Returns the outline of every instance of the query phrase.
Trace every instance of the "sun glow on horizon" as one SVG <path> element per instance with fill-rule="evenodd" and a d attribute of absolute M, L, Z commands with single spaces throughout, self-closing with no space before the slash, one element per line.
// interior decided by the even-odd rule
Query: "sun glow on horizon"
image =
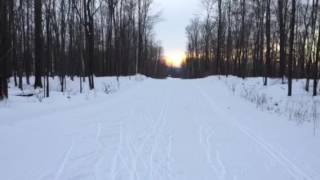
<path fill-rule="evenodd" d="M 185 52 L 178 50 L 180 51 L 174 51 L 170 52 L 164 56 L 166 65 L 172 67 L 176 68 L 180 68 L 183 64 L 186 58 L 186 56 Z"/>

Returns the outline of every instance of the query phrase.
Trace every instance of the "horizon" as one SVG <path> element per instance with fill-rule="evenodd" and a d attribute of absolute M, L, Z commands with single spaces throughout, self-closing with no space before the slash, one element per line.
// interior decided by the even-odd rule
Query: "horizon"
<path fill-rule="evenodd" d="M 197 0 L 188 0 L 188 3 L 184 0 L 154 0 L 154 5 L 153 12 L 155 13 L 161 11 L 161 21 L 155 25 L 155 29 L 156 39 L 160 41 L 164 51 L 163 53 L 165 57 L 171 56 L 173 54 L 184 52 L 185 54 L 186 50 L 187 38 L 185 29 L 194 15 L 194 14 L 198 14 L 201 9 L 201 1 Z"/>

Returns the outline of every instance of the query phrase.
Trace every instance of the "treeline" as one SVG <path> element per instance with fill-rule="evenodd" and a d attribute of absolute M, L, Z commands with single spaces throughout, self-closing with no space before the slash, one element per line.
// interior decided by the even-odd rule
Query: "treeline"
<path fill-rule="evenodd" d="M 306 78 L 306 83 L 305 88 L 308 92 L 313 86 L 313 95 L 316 96 L 318 92 L 320 48 L 320 34 L 319 0 L 203 0 L 204 15 L 194 17 L 186 29 L 188 39 L 187 60 L 184 66 L 184 76 L 190 78 L 207 76 L 212 74 L 235 75 L 244 78 L 248 76 L 260 76 L 264 77 L 264 84 L 267 85 L 268 81 L 268 77 L 278 77 L 282 78 L 283 83 L 288 82 L 288 95 L 291 96 L 292 92 L 292 78 Z"/>
<path fill-rule="evenodd" d="M 61 91 L 65 91 L 65 77 L 80 77 L 80 91 L 82 91 L 83 82 L 86 78 L 90 89 L 94 89 L 94 76 L 111 76 L 130 75 L 139 73 L 155 77 L 160 77 L 164 76 L 165 67 L 160 61 L 162 54 L 162 49 L 159 43 L 154 39 L 153 26 L 159 19 L 159 14 L 151 14 L 152 0 L 0 0 L 0 99 L 8 97 L 8 79 L 12 76 L 15 85 L 22 89 L 24 77 L 27 84 L 34 83 L 34 88 L 44 88 L 48 97 L 50 77 L 58 76 L 61 83 Z M 35 82 L 30 82 L 30 76 L 35 76 Z"/>

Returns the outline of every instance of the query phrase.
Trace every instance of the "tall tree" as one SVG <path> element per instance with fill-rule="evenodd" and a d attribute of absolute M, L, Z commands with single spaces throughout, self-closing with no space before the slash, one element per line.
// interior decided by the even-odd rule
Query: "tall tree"
<path fill-rule="evenodd" d="M 305 86 L 306 91 L 309 91 L 309 85 L 310 79 L 312 75 L 311 70 L 312 72 L 312 62 L 314 59 L 314 53 L 313 48 L 314 50 L 315 39 L 316 25 L 318 14 L 318 6 L 319 0 L 312 0 L 312 8 L 310 17 L 311 25 L 311 38 L 310 42 L 308 46 L 308 61 L 306 67 L 306 88 Z"/>
<path fill-rule="evenodd" d="M 295 15 L 296 7 L 296 2 L 295 0 L 291 0 L 292 2 L 291 9 L 292 7 L 291 13 L 290 30 L 290 36 L 289 45 L 290 47 L 288 63 L 288 96 L 292 96 L 292 71 L 293 61 L 294 56 L 293 54 L 294 48 L 295 30 L 295 19 L 296 13 Z"/>
<path fill-rule="evenodd" d="M 316 57 L 313 67 L 313 96 L 317 96 L 318 86 L 319 76 L 319 72 L 318 68 L 319 69 L 320 53 L 320 30 L 318 30 L 318 39 L 316 53 Z"/>
<path fill-rule="evenodd" d="M 35 57 L 35 80 L 34 87 L 37 88 L 42 88 L 42 82 L 41 78 L 42 72 L 42 68 L 43 48 L 43 41 L 42 36 L 43 38 L 42 32 L 43 34 L 42 23 L 42 0 L 34 0 L 34 13 L 35 30 L 34 34 L 35 38 L 35 53 L 34 51 Z"/>
<path fill-rule="evenodd" d="M 45 15 L 46 25 L 46 41 L 45 60 L 46 58 L 45 65 L 45 77 L 46 75 L 45 82 L 45 87 L 46 91 L 45 92 L 45 96 L 48 97 L 50 96 L 50 88 L 49 90 L 50 84 L 49 80 L 50 70 L 50 65 L 52 62 L 52 38 L 52 27 L 51 29 L 52 23 L 51 24 L 52 20 L 52 2 L 53 1 L 49 0 L 46 3 Z"/>
<path fill-rule="evenodd" d="M 10 51 L 9 35 L 9 31 L 8 12 L 8 1 L 6 0 L 0 0 L 0 100 L 1 100 L 8 97 L 8 87 L 7 83 L 8 73 L 7 69 L 8 67 L 8 62 Z"/>
<path fill-rule="evenodd" d="M 287 0 L 278 0 L 278 17 L 280 42 L 280 63 L 279 76 L 281 77 L 283 81 L 282 81 L 284 84 L 284 79 L 286 68 L 286 41 L 287 37 L 286 30 L 286 22 L 287 4 Z"/>
<path fill-rule="evenodd" d="M 214 1 L 210 0 L 203 0 L 202 3 L 205 8 L 206 12 L 205 18 L 202 30 L 203 32 L 201 33 L 203 37 L 204 49 L 204 63 L 203 74 L 209 74 L 209 72 L 211 69 L 211 64 L 210 59 L 211 61 L 210 54 L 211 38 L 212 28 L 213 30 L 212 25 L 211 18 L 213 9 L 213 5 Z M 219 59 L 219 56 L 217 56 L 216 60 L 218 63 Z M 220 45 L 217 41 L 217 45 L 220 46 Z M 218 33 L 219 35 L 219 32 Z"/>
<path fill-rule="evenodd" d="M 265 66 L 265 74 L 264 85 L 266 86 L 268 82 L 268 77 L 270 77 L 271 73 L 271 38 L 271 7 L 270 9 L 271 4 L 271 0 L 266 0 L 266 59 L 265 63 L 266 61 L 264 68 Z"/>
<path fill-rule="evenodd" d="M 221 73 L 221 69 L 222 59 L 221 52 L 222 36 L 222 0 L 218 0 L 218 29 L 217 33 L 218 39 L 217 43 L 216 58 L 216 73 L 219 74 Z"/>
<path fill-rule="evenodd" d="M 228 3 L 228 27 L 227 40 L 226 57 L 226 65 L 225 69 L 226 73 L 226 76 L 228 76 L 230 72 L 230 66 L 232 54 L 232 29 L 231 22 L 232 24 L 231 19 L 231 0 L 229 0 Z"/>
<path fill-rule="evenodd" d="M 246 14 L 246 0 L 242 0 L 241 3 L 241 33 L 240 37 L 241 51 L 241 63 L 239 71 L 240 75 L 243 79 L 246 77 L 246 72 L 247 60 L 246 37 L 244 36 L 248 35 L 246 33 L 246 26 L 245 22 Z"/>

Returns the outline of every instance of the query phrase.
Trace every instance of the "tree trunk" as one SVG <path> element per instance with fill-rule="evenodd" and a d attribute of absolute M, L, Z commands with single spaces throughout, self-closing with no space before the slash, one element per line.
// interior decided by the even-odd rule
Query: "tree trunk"
<path fill-rule="evenodd" d="M 292 75 L 293 57 L 294 44 L 295 22 L 295 17 L 296 5 L 296 1 L 294 0 L 292 0 L 292 10 L 291 14 L 290 31 L 290 40 L 289 44 L 290 48 L 288 67 L 288 96 L 292 96 Z"/>
<path fill-rule="evenodd" d="M 318 79 L 319 74 L 318 70 L 319 66 L 320 52 L 320 30 L 318 33 L 317 51 L 316 54 L 316 59 L 313 66 L 314 66 L 313 71 L 313 96 L 317 96 Z"/>
<path fill-rule="evenodd" d="M 270 1 L 272 0 L 267 0 L 267 4 L 266 21 L 266 47 L 267 45 L 266 53 L 265 74 L 265 78 L 264 85 L 267 86 L 268 82 L 268 77 L 270 77 L 271 69 L 271 36 L 270 32 L 271 30 L 271 22 L 270 24 L 271 18 L 270 5 L 271 5 Z"/>
<path fill-rule="evenodd" d="M 286 14 L 285 8 L 286 4 L 285 0 L 278 0 L 278 10 L 279 16 L 278 14 L 279 24 L 280 42 L 280 64 L 279 75 L 282 79 L 282 83 L 284 83 L 284 77 L 286 69 L 285 66 L 286 68 L 286 22 L 285 24 L 286 18 Z"/>
<path fill-rule="evenodd" d="M 35 13 L 34 17 L 35 27 L 35 79 L 34 88 L 42 88 L 42 82 L 41 78 L 42 72 L 42 61 L 43 49 L 42 30 L 42 0 L 34 0 L 34 9 Z"/>
<path fill-rule="evenodd" d="M 8 36 L 9 38 L 9 25 L 7 13 L 8 13 L 8 1 L 6 0 L 0 0 L 0 49 L 0 100 L 4 99 L 8 97 L 8 87 L 7 83 L 8 73 L 7 69 L 8 65 L 8 60 L 10 52 L 10 46 Z"/>

